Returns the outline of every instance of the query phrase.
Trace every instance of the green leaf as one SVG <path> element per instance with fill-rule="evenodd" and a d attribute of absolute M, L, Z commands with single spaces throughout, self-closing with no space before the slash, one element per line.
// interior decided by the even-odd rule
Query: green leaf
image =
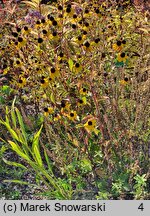
<path fill-rule="evenodd" d="M 24 148 L 24 144 L 26 148 L 26 144 L 23 136 L 20 130 L 21 129 L 16 128 L 17 135 L 19 139 L 19 141 L 23 146 Z"/>
<path fill-rule="evenodd" d="M 20 180 L 4 180 L 3 182 L 17 183 L 19 184 L 28 185 L 32 186 L 37 187 L 37 185 L 28 183 L 29 182 L 25 182 Z"/>
<path fill-rule="evenodd" d="M 14 151 L 21 157 L 29 162 L 30 162 L 30 158 L 25 154 L 24 153 L 21 149 L 20 146 L 13 142 L 9 140 L 10 141 L 8 141 Z"/>
<path fill-rule="evenodd" d="M 22 168 L 25 169 L 26 169 L 28 168 L 23 165 L 19 163 L 14 162 L 6 160 L 4 157 L 3 160 L 7 165 L 9 165 Z"/>
<path fill-rule="evenodd" d="M 2 92 L 7 95 L 9 95 L 9 94 L 11 90 L 11 88 L 9 86 L 5 85 L 3 85 L 2 88 Z"/>
<path fill-rule="evenodd" d="M 17 139 L 15 140 L 19 141 L 19 138 L 16 132 L 12 129 L 8 123 L 4 122 L 4 124 L 11 135 L 13 139 Z"/>
<path fill-rule="evenodd" d="M 9 110 L 7 106 L 6 107 L 6 112 L 5 110 L 6 115 L 5 116 L 5 120 L 8 125 L 10 125 L 9 118 L 8 119 Z"/>
<path fill-rule="evenodd" d="M 40 134 L 43 127 L 43 126 L 42 124 L 39 130 L 36 134 L 34 134 L 32 147 L 32 151 L 34 149 L 35 145 L 38 145 Z"/>
<path fill-rule="evenodd" d="M 123 67 L 124 66 L 124 62 L 120 62 L 116 60 L 115 62 L 115 66 L 118 67 Z"/>
<path fill-rule="evenodd" d="M 41 166 L 42 168 L 43 164 L 42 159 L 40 154 L 39 147 L 40 146 L 35 145 L 34 149 L 34 153 L 36 160 L 40 167 Z"/>
<path fill-rule="evenodd" d="M 5 102 L 5 98 L 2 96 L 0 96 L 0 104 L 4 104 Z"/>
<path fill-rule="evenodd" d="M 14 109 L 14 105 L 16 98 L 17 97 L 15 97 L 12 104 L 11 111 L 11 116 L 14 127 L 16 128 L 16 117 Z"/>
<path fill-rule="evenodd" d="M 0 141 L 1 141 L 6 144 L 8 144 L 5 140 L 0 137 Z M 0 122 L 1 124 L 1 120 Z"/>
<path fill-rule="evenodd" d="M 4 145 L 2 145 L 2 147 L 0 149 L 0 157 L 2 157 L 5 152 L 8 148 Z"/>
<path fill-rule="evenodd" d="M 39 115 L 37 119 L 36 120 L 36 126 L 40 126 L 44 121 L 44 116 L 43 115 Z"/>
<path fill-rule="evenodd" d="M 69 58 L 68 62 L 70 70 L 71 72 L 73 68 L 73 66 L 74 64 L 72 59 Z"/>
<path fill-rule="evenodd" d="M 6 125 L 4 124 L 6 123 L 2 120 L 0 120 L 0 124 Z"/>
<path fill-rule="evenodd" d="M 43 166 L 43 164 L 40 153 L 39 148 L 39 140 L 40 134 L 42 130 L 43 125 L 42 124 L 39 130 L 34 136 L 32 146 L 32 150 L 34 154 L 36 161 L 39 165 L 39 166 Z"/>
<path fill-rule="evenodd" d="M 83 158 L 81 162 L 81 166 L 84 171 L 91 171 L 92 169 L 91 163 L 90 160 L 89 160 L 85 158 Z"/>
<path fill-rule="evenodd" d="M 53 104 L 54 102 L 55 104 L 55 98 L 53 93 L 50 94 L 50 98 Z"/>
<path fill-rule="evenodd" d="M 44 150 L 44 154 L 48 167 L 48 169 L 51 173 L 53 176 L 53 173 L 50 161 L 45 149 Z"/>
<path fill-rule="evenodd" d="M 23 135 L 23 137 L 25 141 L 26 145 L 27 143 L 27 134 L 26 134 L 24 125 L 22 117 L 18 109 L 19 108 L 15 108 L 15 110 L 17 114 L 18 120 L 20 125 L 21 131 Z"/>

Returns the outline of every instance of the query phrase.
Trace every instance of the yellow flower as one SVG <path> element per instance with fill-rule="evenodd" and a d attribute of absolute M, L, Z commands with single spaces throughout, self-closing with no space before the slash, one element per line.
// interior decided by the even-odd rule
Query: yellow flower
<path fill-rule="evenodd" d="M 70 105 L 69 101 L 65 100 L 62 100 L 61 103 L 60 107 L 61 105 L 61 112 L 63 112 L 65 110 L 70 110 L 71 103 Z"/>
<path fill-rule="evenodd" d="M 114 44 L 112 46 L 115 51 L 119 51 L 120 52 L 122 50 L 126 43 L 126 40 L 119 40 Z"/>
<path fill-rule="evenodd" d="M 54 115 L 54 121 L 57 121 L 61 119 L 61 115 L 57 113 Z"/>
<path fill-rule="evenodd" d="M 53 114 L 54 113 L 54 109 L 51 107 L 45 107 L 44 110 L 44 116 L 48 117 L 49 114 Z"/>
<path fill-rule="evenodd" d="M 68 4 L 65 10 L 64 17 L 67 18 L 68 17 L 72 17 L 75 11 L 74 10 L 71 6 L 72 5 Z"/>
<path fill-rule="evenodd" d="M 58 27 L 60 24 L 59 25 L 58 20 L 54 19 L 52 20 L 51 21 L 51 25 L 54 27 Z"/>
<path fill-rule="evenodd" d="M 120 62 L 126 62 L 126 61 L 128 57 L 123 51 L 121 54 L 120 52 L 117 56 L 117 61 Z"/>
<path fill-rule="evenodd" d="M 92 118 L 91 119 L 87 119 L 89 120 L 84 124 L 84 127 L 88 133 L 95 132 L 93 133 L 98 134 L 99 131 L 96 129 L 96 120 Z"/>
<path fill-rule="evenodd" d="M 81 99 L 78 99 L 77 105 L 78 107 L 86 105 L 87 103 L 86 97 L 82 97 Z"/>
<path fill-rule="evenodd" d="M 48 79 L 48 81 L 51 85 L 53 83 L 55 79 L 50 76 Z"/>
<path fill-rule="evenodd" d="M 63 10 L 63 6 L 59 4 L 58 6 L 57 4 L 57 8 L 60 12 L 61 11 Z"/>
<path fill-rule="evenodd" d="M 58 61 L 64 60 L 68 60 L 67 59 L 63 52 L 60 52 L 58 55 Z"/>
<path fill-rule="evenodd" d="M 121 40 L 122 45 L 125 46 L 126 42 L 126 40 Z"/>
<path fill-rule="evenodd" d="M 74 65 L 73 70 L 75 73 L 78 73 L 82 71 L 82 67 L 80 63 L 76 62 Z"/>
<path fill-rule="evenodd" d="M 44 27 L 49 23 L 44 19 L 45 18 L 41 19 L 41 27 Z"/>
<path fill-rule="evenodd" d="M 38 43 L 39 44 L 43 43 L 43 39 L 44 38 L 40 37 L 37 39 Z"/>
<path fill-rule="evenodd" d="M 100 38 L 96 38 L 91 44 L 91 46 L 98 47 L 99 46 Z"/>
<path fill-rule="evenodd" d="M 46 88 L 47 87 L 49 83 L 47 79 L 46 78 L 42 78 L 40 81 L 41 85 L 42 88 Z"/>
<path fill-rule="evenodd" d="M 20 59 L 16 59 L 14 62 L 14 67 L 21 67 L 23 64 Z"/>
<path fill-rule="evenodd" d="M 91 17 L 93 13 L 88 9 L 85 9 L 83 17 L 86 18 L 90 18 Z"/>
<path fill-rule="evenodd" d="M 90 52 L 91 50 L 91 44 L 87 41 L 83 44 L 83 48 L 86 52 Z"/>
<path fill-rule="evenodd" d="M 48 35 L 49 40 L 52 40 L 57 42 L 59 39 L 59 37 L 57 31 L 53 31 L 52 33 Z"/>
<path fill-rule="evenodd" d="M 50 35 L 50 31 L 48 31 L 45 29 L 42 30 L 43 36 L 44 37 L 48 37 L 49 39 Z"/>
<path fill-rule="evenodd" d="M 26 84 L 26 79 L 22 77 L 19 77 L 18 83 L 18 87 L 21 88 L 23 88 Z"/>
<path fill-rule="evenodd" d="M 3 71 L 3 75 L 6 75 L 10 69 L 10 67 L 6 67 Z"/>
<path fill-rule="evenodd" d="M 84 87 L 80 89 L 80 94 L 83 95 L 87 95 L 88 94 L 88 90 Z"/>
<path fill-rule="evenodd" d="M 0 58 L 5 52 L 5 48 L 0 46 Z"/>
<path fill-rule="evenodd" d="M 75 23 L 74 22 L 76 23 L 78 20 L 79 22 L 79 18 L 77 14 L 75 12 L 72 16 L 72 20 L 70 20 L 71 23 Z"/>
<path fill-rule="evenodd" d="M 78 117 L 76 111 L 70 111 L 69 115 L 68 113 L 67 116 L 69 119 L 69 120 L 74 121 L 78 119 Z"/>
<path fill-rule="evenodd" d="M 56 67 L 57 68 L 53 67 L 50 69 L 50 78 L 52 78 L 52 80 L 58 77 L 59 77 L 60 73 L 58 68 Z"/>
<path fill-rule="evenodd" d="M 122 48 L 122 44 L 120 40 L 118 41 L 114 44 L 112 46 L 115 51 L 121 51 L 123 47 Z"/>
<path fill-rule="evenodd" d="M 86 35 L 81 36 L 80 34 L 75 40 L 76 43 L 80 45 L 82 45 L 84 41 L 84 40 L 86 37 Z"/>
<path fill-rule="evenodd" d="M 31 29 L 26 26 L 25 25 L 22 31 L 23 34 L 28 35 L 31 31 Z"/>
<path fill-rule="evenodd" d="M 105 11 L 107 7 L 106 3 L 104 2 L 103 2 L 100 7 L 101 11 L 104 12 L 105 12 Z"/>
<path fill-rule="evenodd" d="M 128 84 L 129 79 L 126 77 L 122 80 L 120 80 L 120 84 L 124 86 Z"/>
<path fill-rule="evenodd" d="M 37 75 L 38 74 L 42 74 L 43 70 L 42 71 L 41 67 L 37 67 L 35 68 L 36 70 Z"/>
<path fill-rule="evenodd" d="M 40 28 L 42 24 L 41 24 L 40 20 L 37 20 L 35 26 L 35 28 L 39 29 Z"/>
<path fill-rule="evenodd" d="M 18 42 L 17 47 L 20 48 L 21 48 L 26 45 L 26 39 L 21 37 L 18 37 Z"/>
<path fill-rule="evenodd" d="M 97 17 L 100 18 L 102 17 L 102 14 L 98 6 L 99 5 L 95 6 L 95 7 L 94 11 Z"/>
<path fill-rule="evenodd" d="M 83 29 L 84 31 L 88 31 L 91 27 L 91 26 L 88 22 L 84 22 L 84 26 Z"/>

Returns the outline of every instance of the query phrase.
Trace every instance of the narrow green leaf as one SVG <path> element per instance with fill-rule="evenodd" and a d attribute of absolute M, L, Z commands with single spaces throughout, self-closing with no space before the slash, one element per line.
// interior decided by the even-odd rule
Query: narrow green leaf
<path fill-rule="evenodd" d="M 13 142 L 9 140 L 10 141 L 8 141 L 12 148 L 19 156 L 28 161 L 30 161 L 30 158 L 25 154 L 24 153 L 21 149 L 20 146 Z"/>
<path fill-rule="evenodd" d="M 38 132 L 34 134 L 33 140 L 32 149 L 34 149 L 34 146 L 37 145 L 38 145 L 40 134 L 42 130 L 43 126 L 42 124 Z"/>
<path fill-rule="evenodd" d="M 2 145 L 2 147 L 0 149 L 0 155 L 1 157 L 8 148 L 4 145 Z"/>
<path fill-rule="evenodd" d="M 11 109 L 11 114 L 12 122 L 15 128 L 16 128 L 16 117 L 15 113 L 13 109 Z"/>
<path fill-rule="evenodd" d="M 21 129 L 16 128 L 17 135 L 20 143 L 24 144 L 25 140 L 24 142 L 24 138 L 20 130 Z"/>
<path fill-rule="evenodd" d="M 40 166 L 44 166 L 43 165 L 40 153 L 39 148 L 39 139 L 41 131 L 42 131 L 43 126 L 42 124 L 39 130 L 34 136 L 32 146 L 32 150 L 34 154 L 35 158 L 37 162 Z"/>
<path fill-rule="evenodd" d="M 14 162 L 6 160 L 4 157 L 3 160 L 7 165 L 9 165 L 22 168 L 25 169 L 26 169 L 28 168 L 23 165 L 19 163 Z"/>
<path fill-rule="evenodd" d="M 5 98 L 2 96 L 0 96 L 0 104 L 4 104 L 5 102 Z"/>
<path fill-rule="evenodd" d="M 71 72 L 73 68 L 73 64 L 74 64 L 72 59 L 69 58 L 68 62 L 70 70 Z"/>
<path fill-rule="evenodd" d="M 43 166 L 42 158 L 41 157 L 39 149 L 39 146 L 35 145 L 33 150 L 34 152 L 35 157 L 36 161 L 37 162 L 39 166 Z"/>
<path fill-rule="evenodd" d="M 8 117 L 9 111 L 7 105 L 6 107 L 6 112 L 5 110 L 6 115 L 5 116 L 5 120 L 8 125 L 10 125 L 9 118 Z"/>
<path fill-rule="evenodd" d="M 19 108 L 15 108 L 15 110 L 17 114 L 18 119 L 22 133 L 26 144 L 27 144 L 27 135 L 25 131 L 25 128 L 22 117 L 18 109 Z"/>
<path fill-rule="evenodd" d="M 15 97 L 12 104 L 11 109 L 11 116 L 14 127 L 16 128 L 16 117 L 14 109 L 14 105 L 16 98 L 17 97 Z"/>
<path fill-rule="evenodd" d="M 19 141 L 19 138 L 17 134 L 10 126 L 7 122 L 4 122 L 4 124 L 11 135 L 13 139 L 17 139 L 15 140 Z"/>
<path fill-rule="evenodd" d="M 8 144 L 5 140 L 0 137 L 0 140 L 6 144 Z"/>
<path fill-rule="evenodd" d="M 55 98 L 53 93 L 50 94 L 50 98 L 53 104 L 54 102 L 55 104 Z"/>
<path fill-rule="evenodd" d="M 30 184 L 30 183 L 19 180 L 4 180 L 3 182 L 17 183 L 20 184 L 27 185 L 31 186 L 38 187 L 38 186 L 34 184 Z"/>
<path fill-rule="evenodd" d="M 0 124 L 6 125 L 4 124 L 6 123 L 2 120 L 0 120 Z"/>
<path fill-rule="evenodd" d="M 49 158 L 47 154 L 45 148 L 44 150 L 44 154 L 48 167 L 48 169 L 51 173 L 53 176 L 53 173 L 50 161 L 49 162 Z"/>

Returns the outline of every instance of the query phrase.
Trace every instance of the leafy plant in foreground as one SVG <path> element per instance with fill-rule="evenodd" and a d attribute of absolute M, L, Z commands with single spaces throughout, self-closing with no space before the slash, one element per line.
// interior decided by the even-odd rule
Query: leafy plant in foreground
<path fill-rule="evenodd" d="M 64 199 L 68 199 L 72 196 L 72 191 L 70 187 L 66 191 L 66 187 L 65 189 L 62 184 L 60 184 L 56 177 L 55 177 L 51 168 L 51 164 L 49 162 L 46 152 L 44 152 L 47 164 L 49 168 L 49 171 L 47 171 L 43 163 L 39 147 L 39 137 L 43 126 L 41 125 L 40 129 L 35 133 L 33 138 L 31 148 L 28 143 L 27 136 L 21 114 L 20 114 L 19 110 L 15 107 L 13 102 L 13 104 L 10 111 L 7 106 L 6 109 L 6 118 L 4 122 L 4 120 L 0 120 L 0 124 L 4 125 L 7 129 L 10 134 L 10 135 L 13 140 L 7 140 L 10 145 L 12 150 L 17 153 L 17 155 L 21 157 L 29 166 L 29 168 L 32 168 L 35 172 L 38 177 L 42 180 L 50 191 L 52 191 L 58 195 L 54 197 L 56 197 Z M 7 161 L 4 159 L 5 162 L 9 164 L 14 166 L 21 167 L 25 170 L 27 168 L 23 165 L 19 163 Z M 20 181 L 14 180 L 7 180 L 4 182 L 17 182 L 23 184 L 28 184 L 28 183 Z"/>

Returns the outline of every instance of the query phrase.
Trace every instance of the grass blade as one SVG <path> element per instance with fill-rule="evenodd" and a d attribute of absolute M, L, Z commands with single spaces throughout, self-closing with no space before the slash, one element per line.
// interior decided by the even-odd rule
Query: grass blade
<path fill-rule="evenodd" d="M 28 168 L 23 165 L 19 163 L 14 162 L 6 160 L 4 157 L 3 160 L 7 165 L 9 165 L 22 168 L 25 169 L 26 169 Z"/>

